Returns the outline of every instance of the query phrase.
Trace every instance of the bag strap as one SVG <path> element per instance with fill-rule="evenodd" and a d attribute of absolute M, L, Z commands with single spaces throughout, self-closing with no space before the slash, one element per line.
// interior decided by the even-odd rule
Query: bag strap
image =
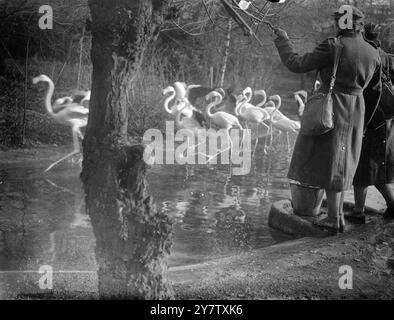
<path fill-rule="evenodd" d="M 316 72 L 314 81 L 312 85 L 312 91 L 311 89 L 312 95 L 316 93 L 315 86 L 315 85 L 317 81 L 319 76 L 320 70 L 317 70 Z"/>
<path fill-rule="evenodd" d="M 331 94 L 333 89 L 335 85 L 337 72 L 342 52 L 343 46 L 340 42 L 340 37 L 336 37 L 334 38 L 330 38 L 329 40 L 329 44 L 331 44 L 334 48 L 334 60 L 333 73 L 331 79 L 329 93 Z M 315 92 L 315 84 L 318 79 L 319 74 L 321 70 L 317 70 L 316 73 L 315 80 L 312 87 L 312 94 L 316 93 Z"/>
<path fill-rule="evenodd" d="M 333 39 L 334 51 L 334 62 L 333 71 L 331 79 L 329 93 L 332 93 L 333 89 L 335 85 L 337 72 L 342 52 L 343 46 L 340 41 L 340 36 L 339 38 L 335 38 Z"/>

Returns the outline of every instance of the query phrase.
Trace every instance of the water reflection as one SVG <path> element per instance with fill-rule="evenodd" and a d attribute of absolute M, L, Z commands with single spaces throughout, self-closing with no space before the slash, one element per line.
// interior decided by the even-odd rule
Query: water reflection
<path fill-rule="evenodd" d="M 169 265 L 176 266 L 195 263 L 252 249 L 271 245 L 285 239 L 281 234 L 274 233 L 267 226 L 269 208 L 273 201 L 289 197 L 288 186 L 285 176 L 290 159 L 286 149 L 278 147 L 268 155 L 264 155 L 262 150 L 256 155 L 250 174 L 243 176 L 230 176 L 229 166 L 202 166 L 154 165 L 148 173 L 151 194 L 155 197 L 158 209 L 173 217 L 176 222 L 174 230 L 174 243 Z M 68 270 L 91 271 L 97 269 L 94 254 L 94 237 L 89 220 L 84 211 L 84 204 L 81 184 L 79 177 L 80 168 L 69 163 L 61 165 L 47 174 L 42 173 L 48 163 L 25 163 L 16 165 L 9 164 L 3 165 L 0 171 L 0 271 L 0 286 L 16 289 L 16 278 L 9 275 L 18 270 L 37 270 L 42 265 L 49 264 L 56 270 Z M 32 283 L 37 281 L 37 277 L 32 279 Z"/>

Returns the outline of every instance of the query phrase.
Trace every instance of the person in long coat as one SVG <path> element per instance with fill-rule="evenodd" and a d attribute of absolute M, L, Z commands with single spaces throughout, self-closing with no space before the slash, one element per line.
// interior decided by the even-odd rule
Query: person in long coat
<path fill-rule="evenodd" d="M 288 178 L 299 182 L 304 185 L 318 187 L 326 191 L 328 206 L 328 218 L 317 222 L 316 226 L 326 229 L 335 234 L 344 231 L 343 202 L 344 191 L 351 188 L 361 151 L 365 113 L 372 114 L 379 102 L 381 91 L 381 60 L 377 51 L 371 44 L 364 40 L 362 32 L 364 25 L 364 14 L 358 9 L 352 6 L 353 24 L 352 29 L 340 29 L 340 23 L 343 13 L 339 10 L 334 13 L 335 23 L 343 48 L 337 74 L 335 86 L 333 91 L 334 117 L 334 129 L 327 133 L 320 136 L 299 135 L 296 142 L 288 174 Z M 296 53 L 290 40 L 285 31 L 279 28 L 275 30 L 276 37 L 274 41 L 282 61 L 290 71 L 297 73 L 305 73 L 320 69 L 320 77 L 322 81 L 321 91 L 327 93 L 329 89 L 334 61 L 334 49 L 328 38 L 315 48 L 313 52 L 302 55 Z M 367 111 L 363 93 L 368 96 L 369 101 Z"/>
<path fill-rule="evenodd" d="M 355 207 L 353 212 L 347 217 L 357 223 L 365 223 L 365 216 L 364 214 L 365 202 L 369 186 L 375 186 L 385 199 L 387 205 L 387 209 L 384 215 L 388 218 L 394 218 L 394 193 L 391 185 L 394 181 L 394 104 L 391 109 L 392 110 L 379 106 L 367 128 L 364 136 L 360 161 L 355 175 L 354 182 Z M 365 38 L 373 42 L 378 51 L 382 61 L 382 72 L 394 82 L 394 56 L 383 51 L 380 47 L 378 27 L 372 24 L 368 24 L 365 28 Z"/>

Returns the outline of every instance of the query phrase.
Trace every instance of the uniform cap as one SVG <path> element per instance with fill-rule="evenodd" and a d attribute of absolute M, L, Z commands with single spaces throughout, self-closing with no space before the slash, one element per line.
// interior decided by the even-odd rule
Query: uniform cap
<path fill-rule="evenodd" d="M 341 17 L 342 16 L 349 11 L 349 8 L 352 12 L 353 18 L 360 19 L 364 19 L 365 15 L 363 14 L 361 10 L 352 5 L 347 5 L 347 8 L 343 8 L 345 6 L 342 6 L 334 12 L 333 16 L 337 18 Z M 341 9 L 342 8 L 342 11 Z M 343 12 L 340 12 L 341 11 Z"/>

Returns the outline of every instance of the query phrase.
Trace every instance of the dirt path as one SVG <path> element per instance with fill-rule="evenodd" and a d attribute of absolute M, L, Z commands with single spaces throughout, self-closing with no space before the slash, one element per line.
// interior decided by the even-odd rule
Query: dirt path
<path fill-rule="evenodd" d="M 238 256 L 220 260 L 188 270 L 177 270 L 170 273 L 178 299 L 328 299 L 394 299 L 394 278 L 391 271 L 387 266 L 387 254 L 393 247 L 390 242 L 394 234 L 394 222 L 381 224 L 381 219 L 377 218 L 374 222 L 343 235 L 322 239 L 314 239 L 308 238 L 285 243 Z M 339 280 L 341 276 L 338 269 L 346 264 L 353 269 L 353 290 L 343 290 L 339 288 Z M 377 239 L 376 234 L 382 235 L 386 232 L 382 239 Z"/>

